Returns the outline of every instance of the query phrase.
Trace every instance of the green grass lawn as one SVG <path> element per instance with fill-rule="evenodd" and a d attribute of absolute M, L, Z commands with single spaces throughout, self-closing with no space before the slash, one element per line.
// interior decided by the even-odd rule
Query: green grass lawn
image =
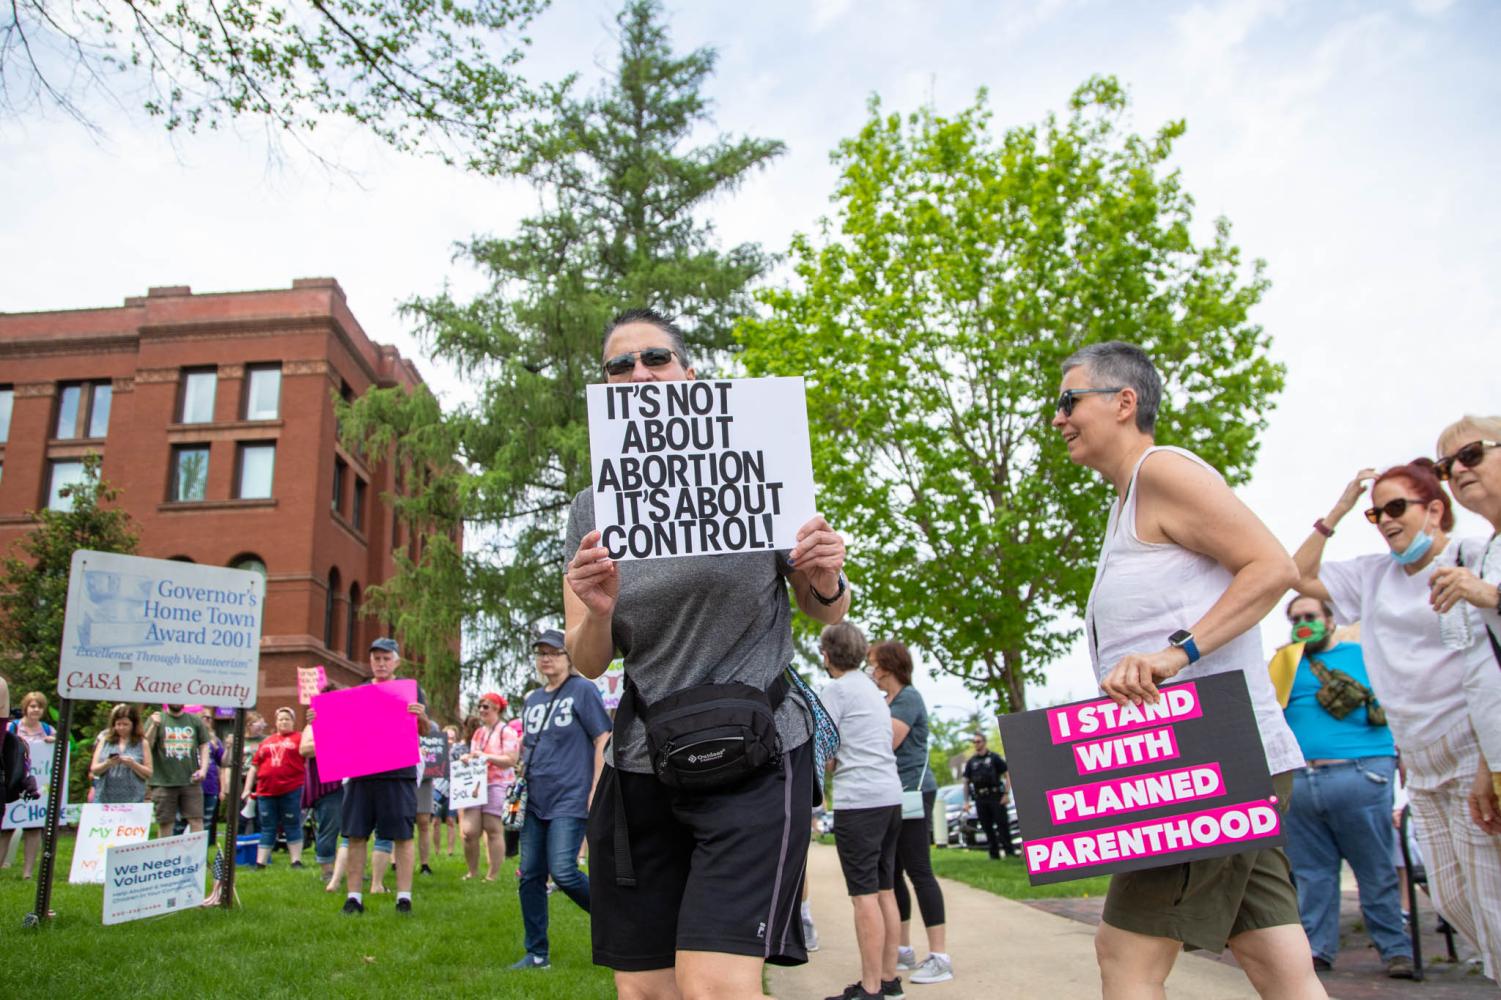
<path fill-rule="evenodd" d="M 73 842 L 70 834 L 63 839 L 53 894 L 54 921 L 39 931 L 22 930 L 22 919 L 34 906 L 35 882 L 20 880 L 19 864 L 0 873 L 0 933 L 7 971 L 20 974 L 25 995 L 59 998 L 118 994 L 121 990 L 151 996 L 226 996 L 263 998 L 445 996 L 606 998 L 615 995 L 610 971 L 591 965 L 588 917 L 560 892 L 551 900 L 551 970 L 513 973 L 505 967 L 522 954 L 523 931 L 514 877 L 514 858 L 496 883 L 462 882 L 463 861 L 445 856 L 433 860 L 434 876 L 418 876 L 411 917 L 396 916 L 393 895 L 365 896 L 366 913 L 357 919 L 340 915 L 343 893 L 326 893 L 309 850 L 306 870 L 292 871 L 283 852 L 265 872 L 241 868 L 236 876 L 242 906 L 233 911 L 198 910 L 108 927 L 101 924 L 103 886 L 67 884 Z"/>
<path fill-rule="evenodd" d="M 1007 898 L 1020 900 L 1046 898 L 1103 896 L 1109 884 L 1109 876 L 1101 876 L 1037 886 L 1030 885 L 1023 863 L 1019 858 L 990 859 L 986 851 L 950 847 L 946 849 L 933 849 L 931 853 L 934 871 L 938 876 L 951 879 Z"/>

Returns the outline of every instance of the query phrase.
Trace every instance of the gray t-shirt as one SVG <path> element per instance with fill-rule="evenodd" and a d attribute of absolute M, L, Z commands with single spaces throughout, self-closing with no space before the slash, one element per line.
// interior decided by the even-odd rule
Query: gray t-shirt
<path fill-rule="evenodd" d="M 840 738 L 833 788 L 833 805 L 836 810 L 873 808 L 900 805 L 902 789 L 892 745 L 891 715 L 884 697 L 872 680 L 861 671 L 852 670 L 833 680 L 818 691 L 819 697 L 839 730 Z"/>
<path fill-rule="evenodd" d="M 889 704 L 891 717 L 906 724 L 910 728 L 907 736 L 894 752 L 903 790 L 918 790 L 921 780 L 921 791 L 936 791 L 938 786 L 930 766 L 925 768 L 928 759 L 929 731 L 924 699 L 911 685 L 902 688 Z"/>
<path fill-rule="evenodd" d="M 792 571 L 784 551 L 763 551 L 711 556 L 676 557 L 618 562 L 620 593 L 612 620 L 612 641 L 624 659 L 624 670 L 648 705 L 694 685 L 736 681 L 767 690 L 792 660 L 791 611 L 785 577 Z M 808 709 L 795 692 L 789 694 L 776 712 L 777 726 L 785 751 L 801 745 L 812 735 Z M 633 722 L 618 753 L 612 741 L 606 760 L 621 770 L 651 774 L 643 726 L 639 718 Z M 592 492 L 586 488 L 574 498 L 565 537 L 565 555 L 571 559 L 584 535 L 595 528 Z"/>

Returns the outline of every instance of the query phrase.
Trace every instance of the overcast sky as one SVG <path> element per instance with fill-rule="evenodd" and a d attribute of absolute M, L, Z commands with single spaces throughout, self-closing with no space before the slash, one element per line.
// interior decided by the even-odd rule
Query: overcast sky
<path fill-rule="evenodd" d="M 669 5 L 677 47 L 716 46 L 720 70 L 709 86 L 722 130 L 783 139 L 789 154 L 715 209 L 713 219 L 727 244 L 752 239 L 778 252 L 830 210 L 830 148 L 861 125 L 869 95 L 902 112 L 930 100 L 941 114 L 957 111 L 988 87 L 997 129 L 1041 119 L 1092 73 L 1115 73 L 1132 92 L 1134 129 L 1148 133 L 1174 117 L 1188 121 L 1175 161 L 1196 201 L 1198 226 L 1227 215 L 1246 255 L 1267 259 L 1273 286 L 1257 312 L 1290 376 L 1265 436 L 1254 480 L 1241 494 L 1291 549 L 1359 466 L 1385 466 L 1431 452 L 1439 428 L 1465 412 L 1501 412 L 1497 274 L 1501 274 L 1501 207 L 1498 201 L 1501 5 L 1475 0 L 1234 0 L 1194 4 L 1077 2 L 919 4 L 817 0 Z M 0 240 L 0 311 L 111 306 L 154 285 L 187 284 L 200 291 L 287 287 L 295 276 L 335 276 L 371 337 L 398 345 L 442 392 L 460 391 L 451 375 L 426 358 L 394 310 L 399 300 L 449 284 L 462 295 L 481 287 L 476 274 L 452 258 L 454 242 L 476 234 L 504 234 L 534 206 L 526 190 L 390 152 L 357 132 L 323 128 L 315 140 L 355 174 L 333 176 L 294 153 L 272 166 L 257 127 L 171 141 L 142 114 L 92 107 L 107 134 L 100 142 L 60 115 L 0 122 L 0 187 L 9 195 Z M 577 69 L 591 76 L 612 59 L 614 2 L 561 0 L 535 25 L 532 72 L 541 79 Z M 1095 693 L 1083 648 L 1054 665 L 1034 704 Z M 1329 544 L 1329 558 L 1349 557 L 1381 548 L 1374 530 L 1355 514 Z M 960 709 L 971 701 L 955 681 L 930 680 L 928 701 Z M 1269 650 L 1284 636 L 1279 617 L 1262 634 Z M 1460 533 L 1480 534 L 1485 525 L 1466 514 Z"/>

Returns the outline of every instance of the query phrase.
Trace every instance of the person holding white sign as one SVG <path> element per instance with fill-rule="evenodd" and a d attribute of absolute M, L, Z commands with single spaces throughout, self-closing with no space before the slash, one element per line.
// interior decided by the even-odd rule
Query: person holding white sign
<path fill-rule="evenodd" d="M 564 547 L 571 555 L 563 587 L 567 647 L 579 672 L 592 680 L 602 674 L 620 650 L 627 682 L 608 761 L 592 801 L 589 820 L 594 960 L 613 969 L 619 996 L 630 998 L 693 996 L 760 997 L 763 963 L 800 964 L 807 960 L 797 905 L 809 839 L 801 835 L 813 797 L 812 717 L 805 697 L 784 678 L 793 654 L 788 586 L 802 612 L 825 625 L 843 620 L 850 598 L 843 571 L 845 543 L 819 515 L 802 524 L 791 550 L 762 549 L 683 558 L 612 560 L 596 526 L 592 489 L 584 489 L 573 502 Z M 723 790 L 697 792 L 672 789 L 655 774 L 642 718 L 663 700 L 737 682 L 768 705 L 781 752 L 769 763 Z M 606 328 L 603 348 L 605 376 L 611 384 L 679 383 L 696 378 L 680 331 L 654 311 L 641 309 L 621 314 Z M 723 748 L 705 751 L 699 762 L 712 768 Z M 717 890 L 727 883 L 738 887 L 733 895 Z"/>
<path fill-rule="evenodd" d="M 1085 633 L 1100 688 L 1118 704 L 1157 703 L 1162 683 L 1239 670 L 1245 678 L 1273 785 L 1284 808 L 1292 786 L 1291 771 L 1305 763 L 1264 668 L 1258 624 L 1297 580 L 1297 569 L 1279 542 L 1214 469 L 1190 451 L 1156 446 L 1153 434 L 1163 385 L 1151 358 L 1135 345 L 1113 342 L 1088 345 L 1066 359 L 1052 425 L 1060 434 L 1072 462 L 1093 469 L 1114 486 L 1118 499 L 1111 509 L 1094 584 L 1086 607 Z M 1113 875 L 1095 941 L 1105 1000 L 1164 997 L 1166 980 L 1181 949 L 1231 950 L 1261 996 L 1284 1000 L 1314 1000 L 1327 996 L 1313 969 L 1311 950 L 1300 920 L 1287 854 L 1277 847 Z"/>
<path fill-rule="evenodd" d="M 482 833 L 487 846 L 488 860 L 485 882 L 494 882 L 500 872 L 505 852 L 505 840 L 502 819 L 506 794 L 515 779 L 514 768 L 519 758 L 521 740 L 501 717 L 507 702 L 499 693 L 490 692 L 481 696 L 478 706 L 481 724 L 472 736 L 469 751 L 460 757 L 464 762 L 483 760 L 487 766 L 486 801 L 484 805 L 460 810 L 463 838 L 463 848 L 467 870 L 463 880 L 477 879 Z"/>
<path fill-rule="evenodd" d="M 53 727 L 41 719 L 47 708 L 47 699 L 41 691 L 31 691 L 20 700 L 21 718 L 9 721 L 8 728 L 10 732 L 32 744 L 42 743 L 51 744 L 56 742 Z M 28 880 L 32 877 L 36 860 L 40 850 L 42 829 L 38 828 L 29 828 L 21 831 L 23 856 L 23 879 Z M 0 858 L 8 855 L 11 839 L 17 835 L 17 830 L 6 830 L 4 838 L 0 838 Z M 0 868 L 9 866 L 0 863 Z"/>

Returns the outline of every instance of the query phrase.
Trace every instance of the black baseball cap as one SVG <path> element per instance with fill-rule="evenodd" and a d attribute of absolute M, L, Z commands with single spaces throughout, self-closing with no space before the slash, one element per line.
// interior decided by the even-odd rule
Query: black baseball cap
<path fill-rule="evenodd" d="M 564 635 L 559 629 L 546 629 L 539 633 L 533 643 L 533 648 L 544 645 L 555 649 L 562 650 L 566 648 Z"/>

